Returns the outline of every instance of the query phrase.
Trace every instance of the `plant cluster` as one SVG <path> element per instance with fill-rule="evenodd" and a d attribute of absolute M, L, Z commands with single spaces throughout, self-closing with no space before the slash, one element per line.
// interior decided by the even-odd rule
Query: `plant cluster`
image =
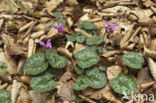
<path fill-rule="evenodd" d="M 44 53 L 37 53 L 33 55 L 29 58 L 26 61 L 24 67 L 24 71 L 26 75 L 30 75 L 34 76 L 31 80 L 30 85 L 33 90 L 40 92 L 45 92 L 50 91 L 55 88 L 55 81 L 51 79 L 55 77 L 54 72 L 53 74 L 52 69 L 60 69 L 64 68 L 67 64 L 68 63 L 66 58 L 60 55 L 56 52 L 50 49 L 48 50 Z M 50 64 L 52 68 L 48 68 L 48 64 Z"/>

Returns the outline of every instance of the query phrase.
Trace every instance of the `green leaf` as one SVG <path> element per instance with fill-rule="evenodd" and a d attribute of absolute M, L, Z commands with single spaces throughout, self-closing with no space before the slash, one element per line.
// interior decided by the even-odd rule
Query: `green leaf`
<path fill-rule="evenodd" d="M 97 28 L 94 24 L 88 21 L 84 21 L 79 25 L 78 26 L 78 27 L 88 33 L 93 35 L 95 31 Z"/>
<path fill-rule="evenodd" d="M 78 43 L 84 43 L 86 39 L 86 38 L 81 32 L 77 32 L 76 38 L 75 38 Z"/>
<path fill-rule="evenodd" d="M 127 95 L 133 94 L 137 89 L 137 84 L 135 80 L 133 78 L 126 74 L 121 74 L 123 73 L 119 74 L 117 78 L 115 78 L 110 81 L 110 85 L 115 92 L 120 94 Z"/>
<path fill-rule="evenodd" d="M 99 70 L 98 68 L 91 68 L 93 69 L 88 69 L 86 72 L 86 76 L 88 77 L 90 81 L 90 85 L 89 86 L 96 89 L 101 88 L 102 88 L 106 85 L 107 81 L 107 80 L 106 76 L 104 72 Z"/>
<path fill-rule="evenodd" d="M 24 65 L 24 70 L 26 75 L 37 75 L 43 72 L 47 69 L 48 65 L 49 64 L 45 63 L 45 54 L 41 53 L 37 53 L 31 56 L 31 57 L 27 59 Z"/>
<path fill-rule="evenodd" d="M 91 46 L 87 45 L 86 48 L 86 49 L 96 52 L 96 46 Z"/>
<path fill-rule="evenodd" d="M 86 43 L 88 45 L 98 45 L 102 43 L 103 41 L 103 36 L 94 36 L 96 35 L 93 36 L 89 38 L 87 38 Z"/>
<path fill-rule="evenodd" d="M 53 17 L 54 15 L 57 19 L 58 18 L 62 16 L 62 13 L 60 12 L 54 12 Z"/>
<path fill-rule="evenodd" d="M 66 24 L 66 20 L 62 18 L 61 18 L 56 21 L 60 24 L 66 25 L 64 24 Z"/>
<path fill-rule="evenodd" d="M 36 77 L 33 77 L 31 80 L 30 85 L 32 89 L 38 92 L 46 92 L 50 91 L 55 88 L 56 83 L 54 82 L 56 81 L 52 80 L 53 76 L 52 74 L 48 72 L 44 72 L 44 73 Z"/>
<path fill-rule="evenodd" d="M 75 42 L 75 36 L 73 35 L 66 35 L 67 41 Z"/>
<path fill-rule="evenodd" d="M 89 80 L 87 76 L 81 75 L 83 76 L 79 76 L 76 81 L 74 85 L 73 84 L 73 89 L 76 90 L 81 90 L 86 89 L 89 85 Z"/>
<path fill-rule="evenodd" d="M 122 60 L 124 64 L 125 63 L 128 67 L 135 69 L 139 69 L 142 68 L 142 63 L 144 62 L 144 58 L 139 54 L 135 52 L 129 52 L 125 54 L 122 56 Z"/>
<path fill-rule="evenodd" d="M 89 49 L 85 49 L 83 50 L 82 50 L 76 53 L 74 56 L 77 61 L 79 67 L 81 67 L 83 69 L 88 68 L 98 63 L 99 62 L 99 58 L 96 52 L 88 50 Z"/>
<path fill-rule="evenodd" d="M 11 103 L 10 95 L 11 97 L 11 95 L 9 91 L 2 89 L 0 91 L 0 103 Z"/>
<path fill-rule="evenodd" d="M 76 69 L 76 73 L 79 75 L 81 75 L 84 71 L 85 70 L 78 67 Z"/>
<path fill-rule="evenodd" d="M 88 21 L 83 21 L 82 23 L 82 27 L 87 30 L 94 30 L 98 28 L 95 26 L 96 25 Z"/>
<path fill-rule="evenodd" d="M 6 63 L 2 62 L 0 62 L 0 74 L 3 73 L 7 72 L 7 67 L 8 67 Z"/>
<path fill-rule="evenodd" d="M 61 56 L 54 51 L 50 50 L 49 49 L 46 53 L 46 58 L 49 62 L 52 67 L 54 68 L 58 68 L 59 69 L 63 68 L 68 64 L 68 60 L 63 56 Z"/>
<path fill-rule="evenodd" d="M 100 66 L 97 68 L 101 71 L 106 71 L 106 67 L 102 66 Z"/>

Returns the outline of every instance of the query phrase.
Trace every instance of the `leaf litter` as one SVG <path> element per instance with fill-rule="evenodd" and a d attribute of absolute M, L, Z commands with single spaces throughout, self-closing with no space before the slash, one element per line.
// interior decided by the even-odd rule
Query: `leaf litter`
<path fill-rule="evenodd" d="M 0 0 L 0 82 L 0 102 L 15 103 L 139 103 L 156 103 L 156 39 L 156 24 L 156 1 L 154 0 L 75 0 Z M 143 97 L 144 95 L 148 95 L 148 99 L 145 97 L 139 101 L 139 96 Z M 137 98 L 133 98 L 133 95 L 137 95 Z"/>

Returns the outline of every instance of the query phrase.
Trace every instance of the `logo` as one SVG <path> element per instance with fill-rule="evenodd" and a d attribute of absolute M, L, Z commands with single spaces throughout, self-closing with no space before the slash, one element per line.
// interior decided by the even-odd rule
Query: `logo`
<path fill-rule="evenodd" d="M 133 94 L 129 96 L 128 95 L 124 95 L 122 98 L 122 100 L 125 100 L 129 102 L 131 101 L 131 102 L 144 101 L 142 102 L 147 101 L 154 101 L 155 100 L 154 95 L 155 94 Z"/>

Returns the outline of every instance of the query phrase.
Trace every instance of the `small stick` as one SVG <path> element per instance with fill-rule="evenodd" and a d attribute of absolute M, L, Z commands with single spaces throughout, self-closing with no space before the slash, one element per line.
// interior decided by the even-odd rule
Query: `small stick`
<path fill-rule="evenodd" d="M 80 32 L 88 38 L 92 37 L 91 36 L 91 35 L 82 30 L 78 28 L 75 28 L 75 29 L 76 32 Z"/>
<path fill-rule="evenodd" d="M 33 52 L 34 48 L 33 50 L 34 46 L 34 40 L 32 39 L 30 39 L 28 45 L 28 53 L 27 57 L 29 58 L 33 53 Z"/>
<path fill-rule="evenodd" d="M 92 100 L 82 95 L 77 95 L 81 98 L 84 99 L 89 103 L 97 103 Z"/>

